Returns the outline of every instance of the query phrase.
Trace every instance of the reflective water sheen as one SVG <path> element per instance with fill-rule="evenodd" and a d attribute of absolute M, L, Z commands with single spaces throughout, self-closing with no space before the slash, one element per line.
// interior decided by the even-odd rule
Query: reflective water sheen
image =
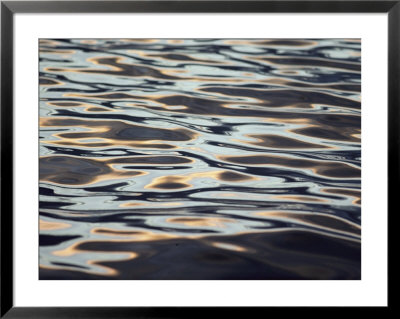
<path fill-rule="evenodd" d="M 40 48 L 40 279 L 360 279 L 361 245 L 361 100 L 360 96 L 361 42 L 355 39 L 75 39 L 41 39 Z"/>

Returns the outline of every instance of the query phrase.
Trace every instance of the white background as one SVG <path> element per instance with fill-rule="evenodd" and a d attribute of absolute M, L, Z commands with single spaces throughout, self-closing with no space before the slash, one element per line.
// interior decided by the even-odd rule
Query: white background
<path fill-rule="evenodd" d="M 15 267 L 14 280 L 15 306 L 387 306 L 387 296 L 387 14 L 156 14 L 73 14 L 16 14 L 15 19 L 15 84 L 15 155 L 14 257 Z M 358 281 L 38 281 L 38 140 L 38 38 L 202 38 L 362 38 L 362 280 Z"/>

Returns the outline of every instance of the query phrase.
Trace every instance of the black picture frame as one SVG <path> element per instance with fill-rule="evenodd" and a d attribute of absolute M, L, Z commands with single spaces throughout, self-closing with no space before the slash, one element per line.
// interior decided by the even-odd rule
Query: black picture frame
<path fill-rule="evenodd" d="M 388 13 L 388 19 L 388 158 L 388 207 L 393 216 L 397 211 L 397 186 L 399 179 L 399 155 L 400 131 L 399 127 L 400 75 L 400 1 L 371 1 L 367 0 L 351 1 L 276 1 L 195 1 L 1 1 L 1 282 L 1 318 L 171 318 L 201 316 L 224 316 L 234 314 L 252 316 L 256 311 L 258 315 L 281 315 L 282 310 L 276 307 L 228 308 L 223 307 L 210 309 L 209 307 L 194 308 L 190 307 L 120 307 L 116 308 L 110 307 L 15 307 L 13 300 L 13 150 L 13 21 L 15 13 L 108 13 L 137 12 L 182 13 L 242 12 L 251 13 L 261 12 L 278 13 Z M 299 315 L 308 310 L 307 307 L 289 307 Z M 381 310 L 389 310 L 391 305 L 389 296 L 387 307 L 380 307 Z M 335 315 L 337 308 L 329 310 Z M 390 251 L 390 236 L 388 236 L 388 246 Z M 325 306 L 318 309 L 326 312 Z M 392 216 L 388 214 L 390 226 Z"/>

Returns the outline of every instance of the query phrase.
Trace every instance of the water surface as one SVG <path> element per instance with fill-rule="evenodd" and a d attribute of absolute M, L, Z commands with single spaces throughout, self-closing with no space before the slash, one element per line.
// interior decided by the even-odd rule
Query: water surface
<path fill-rule="evenodd" d="M 360 40 L 354 39 L 40 39 L 40 103 L 40 239 L 40 279 L 360 279 L 361 247 L 361 72 Z"/>

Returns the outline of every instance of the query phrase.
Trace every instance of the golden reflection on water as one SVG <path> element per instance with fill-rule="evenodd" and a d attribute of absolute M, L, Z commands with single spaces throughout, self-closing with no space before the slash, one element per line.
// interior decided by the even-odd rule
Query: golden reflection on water
<path fill-rule="evenodd" d="M 70 227 L 72 226 L 66 223 L 56 222 L 47 221 L 40 219 L 39 222 L 39 228 L 41 231 L 44 230 L 46 231 L 53 230 L 65 229 Z"/>
<path fill-rule="evenodd" d="M 330 201 L 322 199 L 321 199 L 317 197 L 305 196 L 296 196 L 280 195 L 276 195 L 272 198 L 279 200 L 286 200 L 300 202 L 312 202 L 327 203 Z"/>
<path fill-rule="evenodd" d="M 154 178 L 151 183 L 145 186 L 144 188 L 149 189 L 147 188 L 165 189 L 184 188 L 190 187 L 194 186 L 188 182 L 194 179 L 203 179 L 208 178 L 217 180 L 221 181 L 238 182 L 246 181 L 251 180 L 257 180 L 258 178 L 230 171 L 208 171 L 204 172 L 201 172 L 190 174 L 184 176 L 180 175 L 171 175 Z"/>
<path fill-rule="evenodd" d="M 207 217 L 201 218 L 192 218 L 188 217 L 182 218 L 183 217 L 179 218 L 170 218 L 165 221 L 169 223 L 174 223 L 191 227 L 220 227 L 224 228 L 227 227 L 227 223 L 234 223 L 238 222 L 232 219 L 216 218 Z"/>

